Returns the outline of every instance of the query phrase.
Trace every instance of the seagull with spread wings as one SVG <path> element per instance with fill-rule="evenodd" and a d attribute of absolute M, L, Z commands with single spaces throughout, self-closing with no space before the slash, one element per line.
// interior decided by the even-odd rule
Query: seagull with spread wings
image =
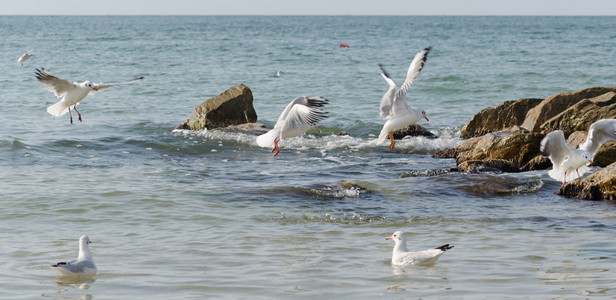
<path fill-rule="evenodd" d="M 57 98 L 62 98 L 60 101 L 48 107 L 47 112 L 56 117 L 61 116 L 68 112 L 70 116 L 70 123 L 73 123 L 72 115 L 70 111 L 72 105 L 74 110 L 78 113 L 78 120 L 82 122 L 81 114 L 76 109 L 76 105 L 87 96 L 107 88 L 118 85 L 135 83 L 141 81 L 143 77 L 136 78 L 126 82 L 105 84 L 101 83 L 94 83 L 87 81 L 80 83 L 75 82 L 71 83 L 65 79 L 61 79 L 42 69 L 36 69 L 36 77 L 45 87 L 49 91 L 54 93 Z"/>
<path fill-rule="evenodd" d="M 319 97 L 310 97 L 302 96 L 296 98 L 288 104 L 279 117 L 273 129 L 268 132 L 257 137 L 257 144 L 261 147 L 273 147 L 274 157 L 278 154 L 280 150 L 278 143 L 281 139 L 294 137 L 302 134 L 311 128 L 315 128 L 317 122 L 327 117 L 324 112 L 320 109 L 327 103 L 326 99 Z"/>
<path fill-rule="evenodd" d="M 387 120 L 380 133 L 378 139 L 377 144 L 382 144 L 389 134 L 391 142 L 389 148 L 391 150 L 395 147 L 394 131 L 405 128 L 410 125 L 417 123 L 422 118 L 429 121 L 424 110 L 411 108 L 407 103 L 406 96 L 407 90 L 418 75 L 422 69 L 427 59 L 427 56 L 432 47 L 428 47 L 418 52 L 412 61 L 407 72 L 407 76 L 402 86 L 398 89 L 395 83 L 390 76 L 385 70 L 381 64 L 379 64 L 380 73 L 389 85 L 389 88 L 382 98 L 380 105 L 380 115 Z"/>

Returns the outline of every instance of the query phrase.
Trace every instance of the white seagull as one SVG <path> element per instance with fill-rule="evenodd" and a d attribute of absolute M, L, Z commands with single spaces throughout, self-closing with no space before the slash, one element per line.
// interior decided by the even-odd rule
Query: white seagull
<path fill-rule="evenodd" d="M 548 156 L 554 167 L 548 173 L 549 177 L 563 182 L 561 188 L 565 186 L 565 182 L 575 179 L 576 173 L 578 178 L 578 184 L 580 184 L 582 175 L 589 170 L 588 165 L 591 164 L 594 156 L 602 144 L 610 140 L 616 140 L 616 119 L 603 119 L 591 124 L 586 141 L 579 145 L 579 149 L 573 149 L 567 145 L 563 131 L 559 130 L 553 131 L 546 135 L 541 142 L 540 149 L 543 156 Z"/>
<path fill-rule="evenodd" d="M 400 231 L 395 231 L 392 236 L 386 238 L 386 240 L 393 240 L 395 243 L 392 256 L 391 264 L 399 266 L 420 265 L 433 265 L 444 252 L 455 247 L 448 244 L 432 249 L 415 252 L 408 252 L 406 245 L 406 236 L 404 232 Z"/>
<path fill-rule="evenodd" d="M 402 86 L 398 90 L 395 83 L 390 76 L 385 70 L 381 64 L 379 64 L 380 73 L 389 85 L 389 88 L 382 98 L 380 105 L 380 115 L 387 120 L 380 133 L 377 143 L 379 145 L 383 143 L 389 134 L 391 142 L 389 147 L 390 151 L 394 148 L 395 144 L 393 133 L 395 131 L 416 123 L 422 118 L 429 121 L 424 110 L 420 109 L 415 109 L 408 106 L 406 99 L 406 94 L 408 89 L 414 80 L 418 75 L 422 69 L 425 63 L 431 47 L 428 47 L 417 53 L 411 63 L 407 72 L 407 76 Z"/>
<path fill-rule="evenodd" d="M 70 123 L 73 123 L 72 115 L 70 111 L 70 107 L 72 104 L 74 110 L 78 113 L 79 121 L 82 121 L 81 115 L 76 109 L 77 104 L 88 95 L 93 94 L 99 91 L 113 86 L 133 83 L 141 81 L 143 77 L 136 78 L 126 82 L 106 84 L 100 83 L 94 83 L 87 81 L 80 83 L 75 82 L 71 83 L 67 80 L 58 78 L 41 68 L 40 70 L 36 68 L 36 77 L 45 87 L 49 91 L 53 92 L 55 96 L 62 99 L 58 102 L 48 107 L 47 112 L 56 117 L 61 116 L 68 112 L 70 116 Z"/>
<path fill-rule="evenodd" d="M 17 61 L 17 62 L 21 64 L 22 68 L 23 66 L 23 62 L 27 60 L 32 56 L 33 56 L 32 51 L 33 50 L 29 50 L 21 55 Z"/>
<path fill-rule="evenodd" d="M 317 127 L 316 123 L 321 120 L 327 117 L 321 109 L 328 101 L 321 97 L 310 97 L 302 96 L 296 98 L 288 104 L 279 117 L 273 129 L 268 132 L 257 137 L 256 142 L 261 147 L 274 147 L 271 152 L 275 151 L 274 156 L 278 154 L 280 150 L 278 143 L 282 138 L 289 138 L 301 135 L 309 129 Z"/>
<path fill-rule="evenodd" d="M 269 77 L 273 77 L 276 78 L 281 77 L 281 76 L 283 72 L 279 70 L 277 70 L 275 74 L 265 74 Z"/>
<path fill-rule="evenodd" d="M 79 238 L 79 254 L 77 259 L 67 262 L 59 262 L 51 266 L 53 268 L 59 272 L 63 275 L 68 276 L 92 276 L 96 274 L 97 268 L 93 260 L 92 255 L 89 249 L 89 244 L 93 242 L 91 242 L 88 236 L 84 235 Z"/>

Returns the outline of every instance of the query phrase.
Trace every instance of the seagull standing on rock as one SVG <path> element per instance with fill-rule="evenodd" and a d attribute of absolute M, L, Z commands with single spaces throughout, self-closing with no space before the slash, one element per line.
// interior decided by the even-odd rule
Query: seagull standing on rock
<path fill-rule="evenodd" d="M 433 265 L 443 253 L 455 247 L 448 244 L 435 248 L 416 252 L 408 252 L 406 245 L 406 236 L 404 232 L 400 231 L 396 231 L 391 236 L 386 238 L 386 240 L 393 240 L 395 244 L 393 251 L 391 263 L 393 265 L 399 266 L 422 265 Z"/>
<path fill-rule="evenodd" d="M 45 87 L 49 91 L 54 93 L 57 98 L 62 98 L 60 101 L 48 107 L 47 112 L 56 117 L 61 116 L 68 112 L 70 116 L 70 123 L 73 123 L 72 113 L 70 112 L 72 104 L 74 110 L 78 113 L 78 120 L 82 122 L 81 114 L 76 109 L 76 105 L 87 96 L 91 94 L 94 94 L 99 91 L 113 86 L 134 83 L 141 81 L 143 77 L 136 78 L 127 82 L 106 84 L 99 83 L 98 84 L 87 81 L 80 83 L 75 82 L 71 83 L 65 79 L 61 79 L 42 69 L 36 69 L 36 77 Z"/>
<path fill-rule="evenodd" d="M 415 109 L 408 106 L 406 98 L 406 94 L 408 89 L 414 80 L 418 75 L 422 69 L 427 59 L 427 56 L 432 47 L 428 47 L 417 53 L 411 63 L 407 72 L 407 76 L 402 86 L 398 90 L 395 83 L 380 63 L 379 67 L 381 74 L 389 85 L 389 89 L 383 96 L 380 103 L 380 115 L 387 120 L 380 133 L 377 142 L 378 145 L 382 144 L 389 134 L 391 142 L 389 148 L 392 151 L 395 145 L 394 135 L 394 131 L 405 128 L 410 125 L 417 123 L 422 118 L 429 121 L 424 110 L 420 109 Z"/>
<path fill-rule="evenodd" d="M 552 178 L 563 182 L 560 188 L 563 188 L 566 182 L 575 179 L 576 173 L 578 178 L 578 184 L 581 184 L 581 175 L 590 170 L 588 166 L 592 163 L 593 158 L 602 144 L 610 140 L 616 140 L 616 119 L 603 119 L 591 124 L 586 141 L 579 145 L 579 149 L 574 149 L 568 146 L 565 139 L 564 132 L 560 130 L 553 131 L 547 134 L 541 142 L 540 149 L 542 155 L 548 157 L 553 164 L 553 168 L 547 174 Z"/>

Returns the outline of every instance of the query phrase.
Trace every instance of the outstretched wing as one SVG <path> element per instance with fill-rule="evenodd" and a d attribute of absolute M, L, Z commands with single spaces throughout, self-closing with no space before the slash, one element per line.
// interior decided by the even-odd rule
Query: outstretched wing
<path fill-rule="evenodd" d="M 284 135 L 299 135 L 312 127 L 316 126 L 316 123 L 326 118 L 326 112 L 321 111 L 320 108 L 327 103 L 326 99 L 319 97 L 297 97 L 286 107 L 284 112 L 280 117 L 275 127 L 280 127 Z"/>
<path fill-rule="evenodd" d="M 57 78 L 55 76 L 41 68 L 42 69 L 36 69 L 36 77 L 40 83 L 44 85 L 47 90 L 54 93 L 56 97 L 60 98 L 69 92 L 75 89 L 75 86 L 67 80 Z"/>
<path fill-rule="evenodd" d="M 382 64 L 378 64 L 379 68 L 381 74 L 389 86 L 388 90 L 386 92 L 383 96 L 380 103 L 380 114 L 382 117 L 386 117 L 390 115 L 394 100 L 394 98 L 397 87 L 395 83 L 391 78 L 388 72 L 384 69 Z"/>
<path fill-rule="evenodd" d="M 94 94 L 99 91 L 115 86 L 119 85 L 123 85 L 137 83 L 143 80 L 145 78 L 143 77 L 139 77 L 125 82 L 115 83 L 104 84 L 104 83 L 93 84 L 93 88 L 90 92 L 90 94 Z"/>
<path fill-rule="evenodd" d="M 395 101 L 402 100 L 406 100 L 406 93 L 408 89 L 414 80 L 418 75 L 422 69 L 427 59 L 427 56 L 432 47 L 427 47 L 416 54 L 416 55 L 412 61 L 407 72 L 407 76 L 404 82 L 400 88 L 396 93 Z"/>
<path fill-rule="evenodd" d="M 549 157 L 553 165 L 553 169 L 559 168 L 564 160 L 566 160 L 571 154 L 572 150 L 566 143 L 564 135 L 564 131 L 559 130 L 548 133 L 541 142 L 540 149 L 542 155 Z"/>
<path fill-rule="evenodd" d="M 587 138 L 585 142 L 579 145 L 579 148 L 586 151 L 590 153 L 593 158 L 601 145 L 610 140 L 616 140 L 616 119 L 603 119 L 594 123 L 590 126 Z"/>

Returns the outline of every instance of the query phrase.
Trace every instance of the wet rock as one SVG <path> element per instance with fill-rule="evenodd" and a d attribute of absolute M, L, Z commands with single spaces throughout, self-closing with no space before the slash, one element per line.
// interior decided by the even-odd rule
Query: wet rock
<path fill-rule="evenodd" d="M 586 200 L 616 200 L 616 163 L 613 163 L 605 168 L 590 175 L 582 180 L 581 184 L 578 184 L 577 181 L 570 181 L 557 191 L 557 195 L 562 195 L 570 198 L 574 198 Z"/>
<path fill-rule="evenodd" d="M 504 102 L 495 107 L 489 107 L 482 110 L 473 116 L 469 122 L 461 129 L 461 138 L 470 138 L 475 137 L 520 125 L 522 124 L 529 110 L 539 104 L 543 99 L 530 98 L 526 99 L 514 100 Z"/>
<path fill-rule="evenodd" d="M 458 168 L 451 168 L 447 169 L 443 169 L 429 170 L 418 171 L 416 170 L 407 172 L 401 175 L 401 178 L 414 177 L 424 177 L 435 176 L 452 172 L 458 172 Z"/>
<path fill-rule="evenodd" d="M 486 160 L 468 160 L 461 163 L 457 167 L 460 172 L 477 173 L 484 173 L 489 172 L 493 173 L 508 172 L 520 172 L 520 168 L 512 162 L 508 160 L 498 159 L 488 159 Z"/>
<path fill-rule="evenodd" d="M 439 138 L 424 127 L 420 125 L 416 124 L 412 124 L 405 128 L 398 130 L 394 132 L 394 139 L 401 139 L 407 136 L 422 136 L 433 139 Z"/>
<path fill-rule="evenodd" d="M 243 84 L 239 84 L 230 88 L 219 95 L 206 101 L 195 107 L 189 118 L 183 123 L 177 126 L 176 129 L 202 130 L 241 124 L 246 123 L 254 123 L 258 118 L 253 106 L 253 98 L 251 90 Z"/>
<path fill-rule="evenodd" d="M 269 131 L 264 124 L 260 123 L 244 123 L 246 124 L 232 125 L 225 127 L 213 128 L 212 131 L 221 131 L 236 132 L 248 134 L 257 136 L 265 133 Z"/>
<path fill-rule="evenodd" d="M 563 130 L 566 136 L 576 131 L 587 131 L 591 124 L 601 119 L 610 119 L 616 117 L 616 92 L 607 92 L 596 97 L 588 99 L 584 99 L 569 107 L 560 113 L 548 120 L 540 126 L 540 130 L 545 133 L 557 130 Z"/>
<path fill-rule="evenodd" d="M 552 118 L 566 110 L 573 105 L 585 99 L 595 98 L 596 97 L 611 92 L 616 92 L 616 87 L 592 87 L 572 92 L 553 95 L 547 98 L 537 105 L 529 110 L 521 126 L 531 131 L 536 132 L 541 131 L 541 125 Z"/>

